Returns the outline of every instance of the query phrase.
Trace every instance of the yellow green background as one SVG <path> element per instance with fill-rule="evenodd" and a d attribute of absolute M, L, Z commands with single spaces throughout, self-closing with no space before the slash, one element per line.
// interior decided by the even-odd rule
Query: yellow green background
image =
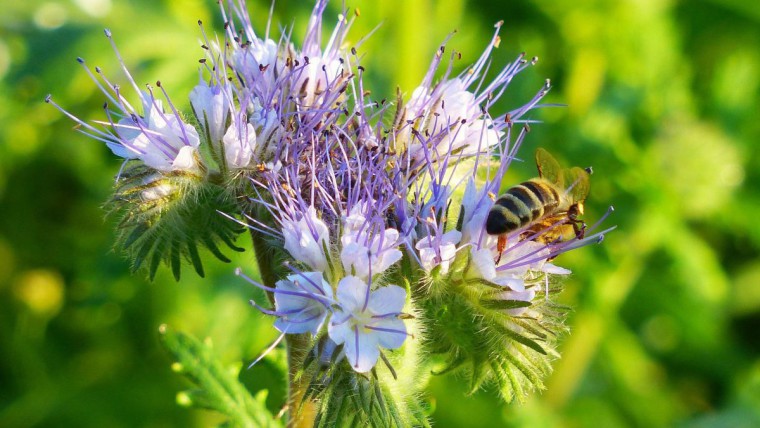
<path fill-rule="evenodd" d="M 373 97 L 393 97 L 397 85 L 408 95 L 421 79 L 438 44 L 456 29 L 447 51 L 462 52 L 457 71 L 476 59 L 488 42 L 496 20 L 505 20 L 492 71 L 524 51 L 540 61 L 516 79 L 496 113 L 523 103 L 550 77 L 554 86 L 548 101 L 569 106 L 536 111 L 530 115 L 546 123 L 533 127 L 522 154 L 528 160 L 536 146 L 546 147 L 565 164 L 595 167 L 586 218 L 595 219 L 611 204 L 617 209 L 607 223 L 619 226 L 603 244 L 561 256 L 556 262 L 574 271 L 560 300 L 574 307 L 548 389 L 522 405 L 505 405 L 488 389 L 466 397 L 464 377 L 433 378 L 430 393 L 436 427 L 747 427 L 760 426 L 760 132 L 760 3 L 749 0 L 506 1 L 356 0 L 346 4 L 361 11 L 349 37 L 353 43 L 382 24 L 361 49 Z M 197 20 L 202 19 L 210 35 L 222 27 L 214 1 L 124 0 L 2 1 L 0 17 L 0 427 L 133 427 L 206 426 L 220 422 L 215 414 L 176 407 L 175 394 L 189 385 L 169 370 L 170 360 L 157 343 L 157 328 L 162 322 L 212 341 L 225 362 L 253 361 L 275 337 L 270 320 L 249 307 L 246 301 L 262 296 L 232 273 L 236 265 L 252 271 L 252 253 L 238 255 L 231 266 L 210 260 L 205 281 L 186 268 L 179 284 L 163 269 L 152 284 L 142 274 L 132 275 L 121 253 L 112 250 L 114 219 L 105 218 L 101 205 L 108 199 L 120 162 L 104 146 L 75 132 L 70 121 L 42 101 L 47 93 L 82 118 L 101 119 L 103 97 L 74 59 L 80 56 L 126 86 L 102 28 L 109 28 L 138 83 L 161 81 L 181 108 L 188 109 L 187 93 L 197 81 L 200 37 Z M 277 352 L 271 359 L 241 374 L 251 389 L 269 388 L 269 407 L 277 413 L 284 393 Z M 272 35 L 293 24 L 297 40 L 303 35 L 311 5 L 282 0 L 275 5 Z M 249 1 L 256 27 L 263 33 L 270 4 Z M 530 160 L 509 171 L 514 182 L 536 174 Z M 325 21 L 332 25 L 341 7 L 338 1 L 330 3 Z"/>

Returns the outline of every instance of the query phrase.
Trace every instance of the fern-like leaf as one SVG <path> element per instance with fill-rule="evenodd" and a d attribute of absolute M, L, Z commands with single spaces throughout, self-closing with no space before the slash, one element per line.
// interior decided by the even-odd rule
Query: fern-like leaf
<path fill-rule="evenodd" d="M 159 330 L 162 344 L 176 361 L 173 365 L 174 370 L 184 375 L 195 385 L 195 389 L 182 392 L 177 398 L 180 403 L 189 406 L 217 411 L 227 416 L 229 426 L 251 428 L 276 428 L 284 425 L 267 410 L 265 403 L 266 395 L 260 393 L 254 398 L 239 381 L 237 377 L 238 370 L 232 371 L 224 367 L 213 352 L 211 346 L 183 333 L 174 331 L 163 324 Z"/>

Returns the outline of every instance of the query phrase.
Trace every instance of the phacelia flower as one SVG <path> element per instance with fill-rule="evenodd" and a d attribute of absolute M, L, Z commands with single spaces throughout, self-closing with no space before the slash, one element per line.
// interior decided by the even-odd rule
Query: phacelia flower
<path fill-rule="evenodd" d="M 212 145 L 218 145 L 224 135 L 228 117 L 230 116 L 231 99 L 231 95 L 225 92 L 225 87 L 219 84 L 214 84 L 210 85 L 201 80 L 201 82 L 193 88 L 189 95 L 190 103 L 196 118 L 201 127 L 207 135 Z"/>
<path fill-rule="evenodd" d="M 415 90 L 407 106 L 407 120 L 417 120 L 421 123 L 417 127 L 423 134 L 439 136 L 434 140 L 433 151 L 428 153 L 429 147 L 424 146 L 429 142 L 421 142 L 417 139 L 413 139 L 408 149 L 412 159 L 421 163 L 425 158 L 438 160 L 448 155 L 467 157 L 486 151 L 499 143 L 501 133 L 494 128 L 493 122 L 489 117 L 484 117 L 475 94 L 466 90 L 468 83 L 460 78 L 454 78 L 440 84 L 432 90 L 422 86 Z"/>
<path fill-rule="evenodd" d="M 452 230 L 439 237 L 431 236 L 426 237 L 418 241 L 414 247 L 418 250 L 422 267 L 428 272 L 432 271 L 435 267 L 440 266 L 440 274 L 447 274 L 451 261 L 456 257 L 457 245 L 461 238 L 461 232 L 456 230 Z"/>
<path fill-rule="evenodd" d="M 321 272 L 304 272 L 298 274 L 288 275 L 287 279 L 278 281 L 274 292 L 275 310 L 273 314 L 279 316 L 274 325 L 280 332 L 293 334 L 310 332 L 317 335 L 328 314 L 329 305 L 332 300 L 332 287 L 324 280 Z"/>
<path fill-rule="evenodd" d="M 328 265 L 327 254 L 325 254 L 324 249 L 329 246 L 329 230 L 326 224 L 322 220 L 317 217 L 317 213 L 313 206 L 310 206 L 298 221 L 288 220 L 283 221 L 282 230 L 284 242 L 284 247 L 291 255 L 296 260 L 305 264 L 314 270 L 325 271 Z"/>
<path fill-rule="evenodd" d="M 345 271 L 350 274 L 366 280 L 370 277 L 382 273 L 402 258 L 402 253 L 398 248 L 399 232 L 393 228 L 382 229 L 384 226 L 382 222 L 372 221 L 366 217 L 363 211 L 370 205 L 361 203 L 354 206 L 345 221 L 341 240 L 343 247 L 341 254 L 341 258 Z"/>
<path fill-rule="evenodd" d="M 257 142 L 257 138 L 256 131 L 253 125 L 247 122 L 244 118 L 236 117 L 231 124 L 222 138 L 224 150 L 225 159 L 229 168 L 237 169 L 249 167 Z"/>
<path fill-rule="evenodd" d="M 601 240 L 608 230 L 596 231 L 601 220 L 575 235 L 562 233 L 580 225 L 579 213 L 555 212 L 498 237 L 487 233 L 484 225 L 508 170 L 535 119 L 528 118 L 551 88 L 548 79 L 530 100 L 507 111 L 492 111 L 516 75 L 537 61 L 522 54 L 498 68 L 491 53 L 499 46 L 499 22 L 489 43 L 474 64 L 455 75 L 456 52 L 442 71 L 446 43 L 439 47 L 417 89 L 390 102 L 374 99 L 365 84 L 362 45 L 348 42 L 347 33 L 356 18 L 342 10 L 331 33 L 322 35 L 328 0 L 316 0 L 302 41 L 295 41 L 290 30 L 278 35 L 254 31 L 244 0 L 219 1 L 225 39 L 208 38 L 201 24 L 205 58 L 201 60 L 201 80 L 188 95 L 198 129 L 186 122 L 158 83 L 163 99 L 157 100 L 152 88 L 139 89 L 119 57 L 130 84 L 138 94 L 140 111 L 134 109 L 116 84 L 84 67 L 107 97 L 105 121 L 85 122 L 60 109 L 80 125 L 79 130 L 106 144 L 117 155 L 130 161 L 120 176 L 115 202 L 125 213 L 124 246 L 131 246 L 137 266 L 145 260 L 153 271 L 164 260 L 178 277 L 180 263 L 189 259 L 201 276 L 199 245 L 225 260 L 215 244 L 222 241 L 232 248 L 241 225 L 250 229 L 264 285 L 241 275 L 267 294 L 274 307 L 253 306 L 276 318 L 275 325 L 287 342 L 314 348 L 291 354 L 294 391 L 309 391 L 289 404 L 316 401 L 322 423 L 368 425 L 382 419 L 403 426 L 426 425 L 424 406 L 418 402 L 421 385 L 411 385 L 408 396 L 395 397 L 405 381 L 427 378 L 437 361 L 445 361 L 451 370 L 467 365 L 472 390 L 493 379 L 505 399 L 521 398 L 548 374 L 564 311 L 550 299 L 559 287 L 549 287 L 550 277 L 570 272 L 548 262 L 563 253 Z M 389 370 L 374 370 L 381 356 Z"/>
<path fill-rule="evenodd" d="M 133 116 L 124 119 L 114 126 L 117 134 L 121 136 L 120 146 L 115 144 L 108 145 L 115 154 L 130 159 L 140 159 L 148 166 L 160 171 L 189 170 L 197 169 L 197 149 L 200 144 L 200 140 L 195 128 L 183 122 L 177 113 L 164 113 L 161 101 L 148 94 L 143 94 L 143 105 L 144 117 L 140 118 Z"/>
<path fill-rule="evenodd" d="M 493 205 L 494 201 L 488 197 L 488 188 L 477 189 L 474 178 L 470 177 L 467 182 L 462 199 L 461 205 L 462 217 L 462 238 L 461 242 L 464 244 L 473 244 L 478 248 L 482 242 L 486 245 L 494 241 L 485 231 L 484 225 L 490 209 Z"/>
<path fill-rule="evenodd" d="M 401 347 L 407 337 L 407 331 L 403 321 L 398 318 L 406 301 L 406 292 L 403 288 L 393 285 L 383 286 L 371 292 L 369 283 L 357 277 L 349 276 L 342 279 L 338 284 L 337 295 L 338 306 L 328 325 L 329 336 L 336 344 L 344 344 L 344 354 L 355 371 L 362 373 L 371 370 L 376 364 L 380 354 L 380 348 L 395 349 Z"/>
<path fill-rule="evenodd" d="M 161 84 L 157 82 L 167 100 L 169 111 L 165 111 L 162 100 L 156 98 L 152 88 L 148 88 L 147 92 L 139 89 L 123 62 L 112 40 L 110 31 L 106 29 L 105 33 L 112 45 L 121 63 L 122 68 L 129 82 L 139 96 L 143 112 L 138 112 L 126 99 L 121 92 L 120 87 L 111 83 L 103 74 L 99 66 L 94 69 L 99 76 L 99 80 L 86 65 L 84 59 L 78 58 L 78 62 L 82 65 L 110 102 L 104 105 L 107 121 L 98 121 L 91 124 L 76 117 L 53 102 L 51 96 L 46 97 L 46 102 L 51 103 L 81 126 L 80 131 L 97 140 L 104 142 L 116 155 L 126 159 L 138 159 L 146 165 L 159 171 L 167 172 L 180 170 L 194 172 L 201 170 L 202 163 L 198 150 L 200 139 L 194 127 L 184 122 L 181 116 L 169 99 Z"/>

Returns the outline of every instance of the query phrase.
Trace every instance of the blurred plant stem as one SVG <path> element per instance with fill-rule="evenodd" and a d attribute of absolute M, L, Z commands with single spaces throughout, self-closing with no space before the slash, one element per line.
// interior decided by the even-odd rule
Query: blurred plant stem
<path fill-rule="evenodd" d="M 305 376 L 300 376 L 299 372 L 304 365 L 304 361 L 309 351 L 309 347 L 310 341 L 309 334 L 290 334 L 285 337 L 287 351 L 288 373 L 288 396 L 287 403 L 289 418 L 287 425 L 290 428 L 309 428 L 314 426 L 314 422 L 317 414 L 317 407 L 315 402 L 311 400 L 304 400 L 303 397 L 308 386 L 308 378 Z"/>
<path fill-rule="evenodd" d="M 312 427 L 316 416 L 316 404 L 310 400 L 306 401 L 302 400 L 308 385 L 307 377 L 299 375 L 299 370 L 303 365 L 309 349 L 310 340 L 308 334 L 291 334 L 285 335 L 288 369 L 287 408 L 289 416 L 287 426 L 291 428 Z M 274 288 L 277 280 L 277 275 L 275 271 L 274 249 L 270 248 L 265 236 L 251 229 L 251 236 L 258 267 L 262 281 L 268 287 Z M 274 298 L 273 293 L 267 291 L 267 296 L 271 304 L 274 305 Z"/>

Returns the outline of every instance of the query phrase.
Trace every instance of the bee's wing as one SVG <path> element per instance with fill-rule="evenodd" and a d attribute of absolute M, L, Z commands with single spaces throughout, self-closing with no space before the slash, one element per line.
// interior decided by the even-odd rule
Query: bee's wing
<path fill-rule="evenodd" d="M 535 155 L 539 176 L 562 188 L 564 187 L 562 170 L 559 164 L 553 156 L 546 150 L 542 148 L 538 148 Z"/>
<path fill-rule="evenodd" d="M 574 202 L 584 201 L 589 193 L 590 185 L 589 175 L 587 171 L 578 167 L 574 167 L 563 171 L 562 171 L 565 183 L 568 183 L 567 193 Z"/>

